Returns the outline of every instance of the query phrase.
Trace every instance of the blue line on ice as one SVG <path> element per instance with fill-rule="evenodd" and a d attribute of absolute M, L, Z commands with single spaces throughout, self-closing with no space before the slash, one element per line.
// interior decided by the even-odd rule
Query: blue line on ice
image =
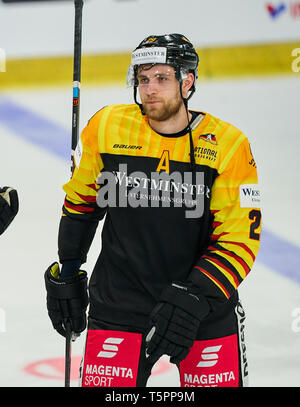
<path fill-rule="evenodd" d="M 71 129 L 69 136 L 67 131 L 60 126 L 49 120 L 25 108 L 18 105 L 7 98 L 0 95 L 0 122 L 16 135 L 26 141 L 36 145 L 64 159 L 69 158 L 70 160 L 71 148 Z"/>

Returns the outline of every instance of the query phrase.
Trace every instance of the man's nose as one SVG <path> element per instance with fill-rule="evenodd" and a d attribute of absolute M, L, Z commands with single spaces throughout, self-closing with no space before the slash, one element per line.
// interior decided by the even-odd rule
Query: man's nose
<path fill-rule="evenodd" d="M 147 85 L 146 84 L 146 89 L 147 93 L 152 94 L 152 93 L 156 93 L 158 90 L 158 84 L 157 80 L 154 79 L 150 79 Z"/>

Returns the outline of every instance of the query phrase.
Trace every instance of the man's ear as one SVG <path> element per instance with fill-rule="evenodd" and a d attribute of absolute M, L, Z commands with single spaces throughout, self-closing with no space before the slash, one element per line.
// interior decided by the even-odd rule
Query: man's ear
<path fill-rule="evenodd" d="M 194 82 L 195 78 L 193 74 L 192 73 L 188 73 L 186 78 L 183 79 L 182 84 L 182 88 L 183 96 L 186 98 L 188 94 L 188 93 L 192 86 Z"/>

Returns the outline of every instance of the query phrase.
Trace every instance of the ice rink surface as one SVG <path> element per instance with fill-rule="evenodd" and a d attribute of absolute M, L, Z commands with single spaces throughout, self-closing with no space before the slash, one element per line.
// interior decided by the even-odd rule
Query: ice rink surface
<path fill-rule="evenodd" d="M 0 185 L 14 186 L 18 190 L 20 199 L 20 211 L 14 221 L 0 239 L 1 274 L 0 295 L 0 387 L 46 387 L 63 386 L 64 339 L 54 331 L 47 315 L 43 274 L 48 265 L 57 259 L 57 234 L 64 194 L 62 186 L 70 176 L 71 113 L 72 93 L 71 87 L 56 89 L 23 90 L 0 93 L 0 129 L 1 137 L 0 160 Z M 263 228 L 261 249 L 252 271 L 240 288 L 240 295 L 247 315 L 246 338 L 250 377 L 249 385 L 261 387 L 300 386 L 300 324 L 297 320 L 300 314 L 300 221 L 299 212 L 300 190 L 299 179 L 300 171 L 299 148 L 300 121 L 299 114 L 300 74 L 287 77 L 281 77 L 199 82 L 197 90 L 190 103 L 190 108 L 208 112 L 237 126 L 248 136 L 258 169 L 263 196 Z M 132 102 L 132 92 L 124 87 L 83 87 L 81 94 L 81 130 L 94 112 L 105 105 Z M 163 358 L 155 367 L 148 386 L 178 386 L 177 370 Z M 77 386 L 78 367 L 84 344 L 84 334 L 73 345 L 72 353 L 73 357 L 72 386 Z M 101 246 L 100 227 L 93 243 L 85 269 L 90 275 Z"/>

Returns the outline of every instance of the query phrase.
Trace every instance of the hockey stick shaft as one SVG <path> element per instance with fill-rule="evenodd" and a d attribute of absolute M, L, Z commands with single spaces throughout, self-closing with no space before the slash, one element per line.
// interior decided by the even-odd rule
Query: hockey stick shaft
<path fill-rule="evenodd" d="M 70 387 L 71 371 L 71 342 L 72 334 L 71 325 L 69 321 L 66 321 L 65 324 L 66 333 L 65 352 L 65 387 Z"/>
<path fill-rule="evenodd" d="M 80 102 L 80 96 L 81 74 L 81 59 L 82 37 L 82 18 L 83 0 L 74 0 L 75 10 L 75 17 L 74 40 L 73 82 L 73 101 L 72 124 L 72 131 L 71 154 L 71 173 L 73 174 L 75 164 L 74 161 L 74 152 L 76 148 L 78 142 L 79 136 L 79 124 Z"/>
<path fill-rule="evenodd" d="M 74 42 L 73 79 L 73 101 L 72 124 L 71 156 L 71 174 L 73 174 L 75 165 L 74 158 L 74 154 L 79 138 L 79 124 L 80 102 L 81 69 L 81 59 L 82 37 L 82 18 L 83 0 L 74 0 L 75 12 Z M 67 320 L 65 323 L 66 334 L 65 349 L 65 387 L 70 387 L 71 367 L 71 350 L 72 334 L 71 323 Z"/>

